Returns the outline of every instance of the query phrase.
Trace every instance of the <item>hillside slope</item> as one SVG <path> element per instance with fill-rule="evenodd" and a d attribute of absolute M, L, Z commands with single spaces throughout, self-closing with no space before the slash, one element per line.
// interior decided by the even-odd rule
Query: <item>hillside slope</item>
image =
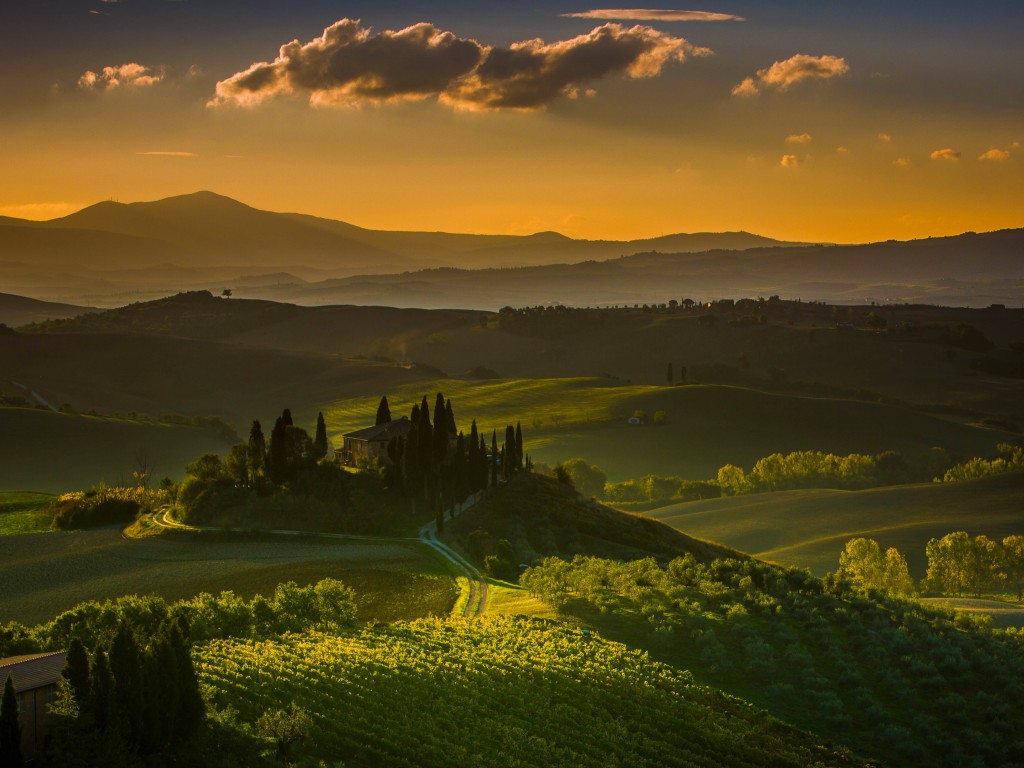
<path fill-rule="evenodd" d="M 690 554 L 705 563 L 717 557 L 743 557 L 734 550 L 684 534 L 647 517 L 621 512 L 583 498 L 573 489 L 550 478 L 529 474 L 517 474 L 508 484 L 488 492 L 481 501 L 465 512 L 446 522 L 443 538 L 457 544 L 473 558 L 483 564 L 488 553 L 511 559 L 504 566 L 538 562 L 544 557 L 559 556 L 570 559 L 578 554 L 629 560 L 647 557 L 665 560 Z M 499 544 L 503 539 L 509 543 L 512 552 L 505 552 Z"/>
<path fill-rule="evenodd" d="M 875 538 L 883 548 L 894 546 L 906 555 L 912 575 L 923 578 L 926 567 L 924 548 L 928 540 L 959 529 L 1000 539 L 1008 535 L 1024 533 L 1024 471 L 965 482 L 906 486 L 858 491 L 812 490 L 757 494 L 684 503 L 653 510 L 647 514 L 674 529 L 722 543 L 784 565 L 810 568 L 817 576 L 837 569 L 839 554 L 850 537 Z"/>
<path fill-rule="evenodd" d="M 293 635 L 265 642 L 219 641 L 197 648 L 199 678 L 218 705 L 238 708 L 237 731 L 266 711 L 287 709 L 293 702 L 310 714 L 316 739 L 299 748 L 304 759 L 339 761 L 358 766 L 546 766 L 619 765 L 642 766 L 764 766 L 861 765 L 861 760 L 817 744 L 813 738 L 760 713 L 741 701 L 693 683 L 690 674 L 650 661 L 647 655 L 558 625 L 506 618 L 491 620 L 432 620 L 369 628 L 351 636 Z"/>

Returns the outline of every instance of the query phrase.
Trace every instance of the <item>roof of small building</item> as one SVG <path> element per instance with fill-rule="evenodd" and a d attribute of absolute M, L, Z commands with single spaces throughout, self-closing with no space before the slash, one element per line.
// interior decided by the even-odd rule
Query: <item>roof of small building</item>
<path fill-rule="evenodd" d="M 0 681 L 6 681 L 7 676 L 11 675 L 16 691 L 20 693 L 47 686 L 56 684 L 66 664 L 66 652 L 51 652 L 38 654 L 22 655 L 0 659 Z"/>
<path fill-rule="evenodd" d="M 388 442 L 395 437 L 406 437 L 413 426 L 407 416 L 400 419 L 386 422 L 343 435 L 344 439 L 364 440 L 370 442 Z"/>

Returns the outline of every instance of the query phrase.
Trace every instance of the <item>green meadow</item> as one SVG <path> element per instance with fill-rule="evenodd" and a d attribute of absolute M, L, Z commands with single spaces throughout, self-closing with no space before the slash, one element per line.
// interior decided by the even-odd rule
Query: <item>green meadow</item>
<path fill-rule="evenodd" d="M 50 517 L 46 510 L 53 498 L 50 494 L 18 491 L 0 491 L 0 536 L 7 536 L 48 531 L 50 524 Z"/>
<path fill-rule="evenodd" d="M 746 495 L 682 503 L 653 510 L 645 514 L 690 535 L 719 542 L 767 560 L 789 566 L 806 567 L 818 576 L 838 568 L 838 558 L 847 540 L 857 537 L 875 538 L 883 548 L 895 546 L 906 556 L 911 574 L 920 579 L 926 571 L 925 544 L 957 529 L 1001 539 L 1008 535 L 1024 533 L 1024 471 L 970 481 L 941 484 L 923 484 L 853 491 L 815 489 Z"/>
<path fill-rule="evenodd" d="M 185 465 L 206 451 L 225 452 L 231 443 L 212 430 L 186 425 L 171 425 L 131 419 L 71 414 L 24 408 L 0 408 L 0 431 L 5 437 L 0 443 L 0 489 L 18 489 L 27 488 L 54 493 L 86 488 L 99 482 L 116 483 L 131 482 L 142 457 L 149 463 L 154 481 L 166 475 L 179 478 Z"/>
<path fill-rule="evenodd" d="M 606 472 L 610 481 L 620 481 L 652 473 L 694 479 L 713 478 L 719 466 L 730 463 L 748 467 L 769 453 L 813 450 L 846 454 L 897 450 L 915 455 L 937 445 L 958 456 L 991 455 L 998 442 L 1013 439 L 1012 433 L 949 421 L 900 406 L 852 400 L 772 394 L 737 386 L 711 385 L 668 386 L 632 385 L 606 378 L 470 380 L 440 379 L 331 403 L 323 408 L 330 435 L 337 447 L 343 434 L 372 424 L 380 394 L 387 394 L 393 417 L 404 415 L 426 394 L 431 405 L 438 390 L 451 399 L 460 429 L 467 431 L 473 417 L 485 433 L 519 421 L 523 426 L 526 451 L 537 461 L 549 464 L 579 456 Z M 651 416 L 664 410 L 666 424 L 634 426 L 626 422 L 639 409 Z"/>

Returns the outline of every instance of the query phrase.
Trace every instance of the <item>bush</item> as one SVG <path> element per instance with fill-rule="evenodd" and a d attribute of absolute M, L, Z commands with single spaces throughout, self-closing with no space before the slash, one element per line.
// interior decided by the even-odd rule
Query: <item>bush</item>
<path fill-rule="evenodd" d="M 85 491 L 77 491 L 60 495 L 48 508 L 53 520 L 53 527 L 62 530 L 67 530 L 130 523 L 142 512 L 150 512 L 167 501 L 167 494 L 162 490 L 156 490 L 100 485 Z"/>

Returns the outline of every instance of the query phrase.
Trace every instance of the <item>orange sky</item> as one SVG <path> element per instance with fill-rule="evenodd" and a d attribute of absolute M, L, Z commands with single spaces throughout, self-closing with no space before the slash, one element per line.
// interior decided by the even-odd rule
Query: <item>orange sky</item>
<path fill-rule="evenodd" d="M 507 4 L 482 4 L 471 12 L 454 3 L 366 3 L 357 24 L 321 3 L 299 3 L 289 16 L 258 15 L 249 28 L 199 8 L 104 5 L 103 14 L 83 15 L 87 6 L 63 0 L 64 16 L 3 18 L 26 42 L 2 55 L 32 65 L 0 85 L 6 109 L 0 119 L 0 215 L 45 220 L 102 200 L 143 201 L 206 188 L 268 210 L 312 213 L 372 228 L 514 233 L 554 230 L 576 237 L 625 239 L 693 231 L 745 230 L 783 239 L 843 242 L 907 238 L 1024 226 L 1024 55 L 1011 30 L 1021 28 L 1021 9 L 982 3 L 973 12 L 937 1 L 928 20 L 908 6 L 869 2 L 844 12 L 806 12 L 798 3 L 707 3 L 707 10 L 729 18 L 711 21 L 644 19 L 634 10 L 609 14 L 566 2 L 513 14 Z M 33 48 L 27 40 L 44 28 L 75 41 L 55 52 Z M 525 55 L 544 75 L 507 74 Z M 277 48 L 296 39 L 285 62 Z M 73 35 L 88 27 L 91 39 Z"/>

